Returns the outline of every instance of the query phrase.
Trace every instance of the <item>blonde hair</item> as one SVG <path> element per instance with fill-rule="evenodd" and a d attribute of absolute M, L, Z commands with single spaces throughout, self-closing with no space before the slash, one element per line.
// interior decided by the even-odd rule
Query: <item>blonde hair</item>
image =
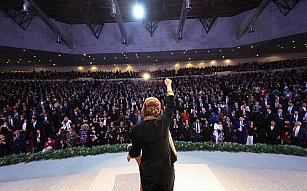
<path fill-rule="evenodd" d="M 145 120 L 149 118 L 156 118 L 160 115 L 161 109 L 161 104 L 159 100 L 157 98 L 153 97 L 147 97 L 145 101 L 142 108 L 141 113 Z"/>

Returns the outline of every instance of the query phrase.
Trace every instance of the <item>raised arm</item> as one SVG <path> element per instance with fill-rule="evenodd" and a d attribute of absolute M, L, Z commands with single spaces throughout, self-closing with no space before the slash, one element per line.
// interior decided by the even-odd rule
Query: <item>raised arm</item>
<path fill-rule="evenodd" d="M 166 100 L 166 107 L 164 112 L 161 118 L 167 125 L 168 127 L 171 123 L 173 114 L 174 114 L 175 106 L 174 94 L 171 86 L 172 82 L 169 78 L 165 79 L 165 84 L 167 89 Z"/>

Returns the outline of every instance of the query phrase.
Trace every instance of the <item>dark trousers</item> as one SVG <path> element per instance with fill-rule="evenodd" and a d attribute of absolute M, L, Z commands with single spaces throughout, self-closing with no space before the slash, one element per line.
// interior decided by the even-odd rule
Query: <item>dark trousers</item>
<path fill-rule="evenodd" d="M 141 183 L 143 191 L 173 191 L 174 185 L 175 175 L 174 168 L 172 168 L 172 169 L 162 174 L 154 176 L 142 176 L 141 174 Z"/>

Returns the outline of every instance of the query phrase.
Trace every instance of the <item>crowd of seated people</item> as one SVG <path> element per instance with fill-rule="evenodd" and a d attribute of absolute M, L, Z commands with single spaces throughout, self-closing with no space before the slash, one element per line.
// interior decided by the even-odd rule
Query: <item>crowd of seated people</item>
<path fill-rule="evenodd" d="M 240 64 L 237 65 L 219 66 L 195 67 L 181 68 L 177 70 L 173 69 L 167 70 L 168 69 L 161 70 L 161 69 L 154 71 L 150 72 L 152 77 L 171 77 L 180 76 L 203 75 L 207 75 L 214 74 L 218 72 L 228 71 L 237 72 L 249 71 L 266 70 L 280 69 L 287 68 L 302 67 L 306 66 L 307 62 L 307 58 L 301 58 L 299 59 L 291 59 L 279 61 L 269 62 L 256 62 Z M 143 73 L 148 71 L 143 70 L 137 71 L 124 71 L 126 72 L 118 71 L 99 71 L 93 72 L 89 71 L 87 72 L 73 71 L 67 72 L 45 71 L 36 72 L 34 69 L 32 72 L 10 72 L 4 71 L 0 72 L 0 79 L 4 80 L 9 79 L 27 79 L 31 80 L 40 79 L 54 79 L 67 80 L 81 78 L 106 79 L 136 78 L 141 78 Z"/>
<path fill-rule="evenodd" d="M 32 81 L 6 81 L 0 84 L 0 157 L 13 153 L 34 152 L 42 151 L 47 153 L 51 150 L 81 146 L 90 147 L 98 145 L 106 145 L 130 142 L 130 132 L 134 125 L 142 120 L 141 107 L 146 97 L 154 96 L 161 100 L 163 113 L 166 93 L 162 81 L 153 79 L 148 81 L 142 80 L 69 81 L 65 80 L 59 81 L 46 80 Z M 242 144 L 264 143 L 271 144 L 291 144 L 301 146 L 306 146 L 307 138 L 306 115 L 307 77 L 307 69 L 302 69 L 271 72 L 272 71 L 233 74 L 220 76 L 203 76 L 176 78 L 173 81 L 173 89 L 175 93 L 176 109 L 170 130 L 174 140 L 193 141 L 235 142 Z"/>

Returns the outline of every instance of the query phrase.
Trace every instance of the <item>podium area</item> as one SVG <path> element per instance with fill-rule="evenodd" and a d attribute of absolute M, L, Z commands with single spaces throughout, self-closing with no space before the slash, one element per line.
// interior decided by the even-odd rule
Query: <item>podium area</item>
<path fill-rule="evenodd" d="M 242 153 L 212 152 L 196 151 L 198 152 L 179 152 L 179 157 L 178 161 L 175 165 L 176 180 L 175 181 L 175 191 L 184 191 L 188 190 L 199 191 L 213 191 L 252 190 L 268 190 L 272 191 L 283 190 L 292 190 L 303 191 L 307 186 L 307 166 L 302 164 L 307 164 L 307 157 L 290 156 L 271 154 Z M 135 161 L 126 162 L 126 153 L 116 153 L 93 156 L 80 157 L 58 160 L 36 161 L 25 164 L 23 163 L 15 165 L 0 167 L 0 190 L 13 191 L 81 191 L 85 190 L 96 191 L 138 191 L 140 183 L 139 176 L 138 167 Z"/>

